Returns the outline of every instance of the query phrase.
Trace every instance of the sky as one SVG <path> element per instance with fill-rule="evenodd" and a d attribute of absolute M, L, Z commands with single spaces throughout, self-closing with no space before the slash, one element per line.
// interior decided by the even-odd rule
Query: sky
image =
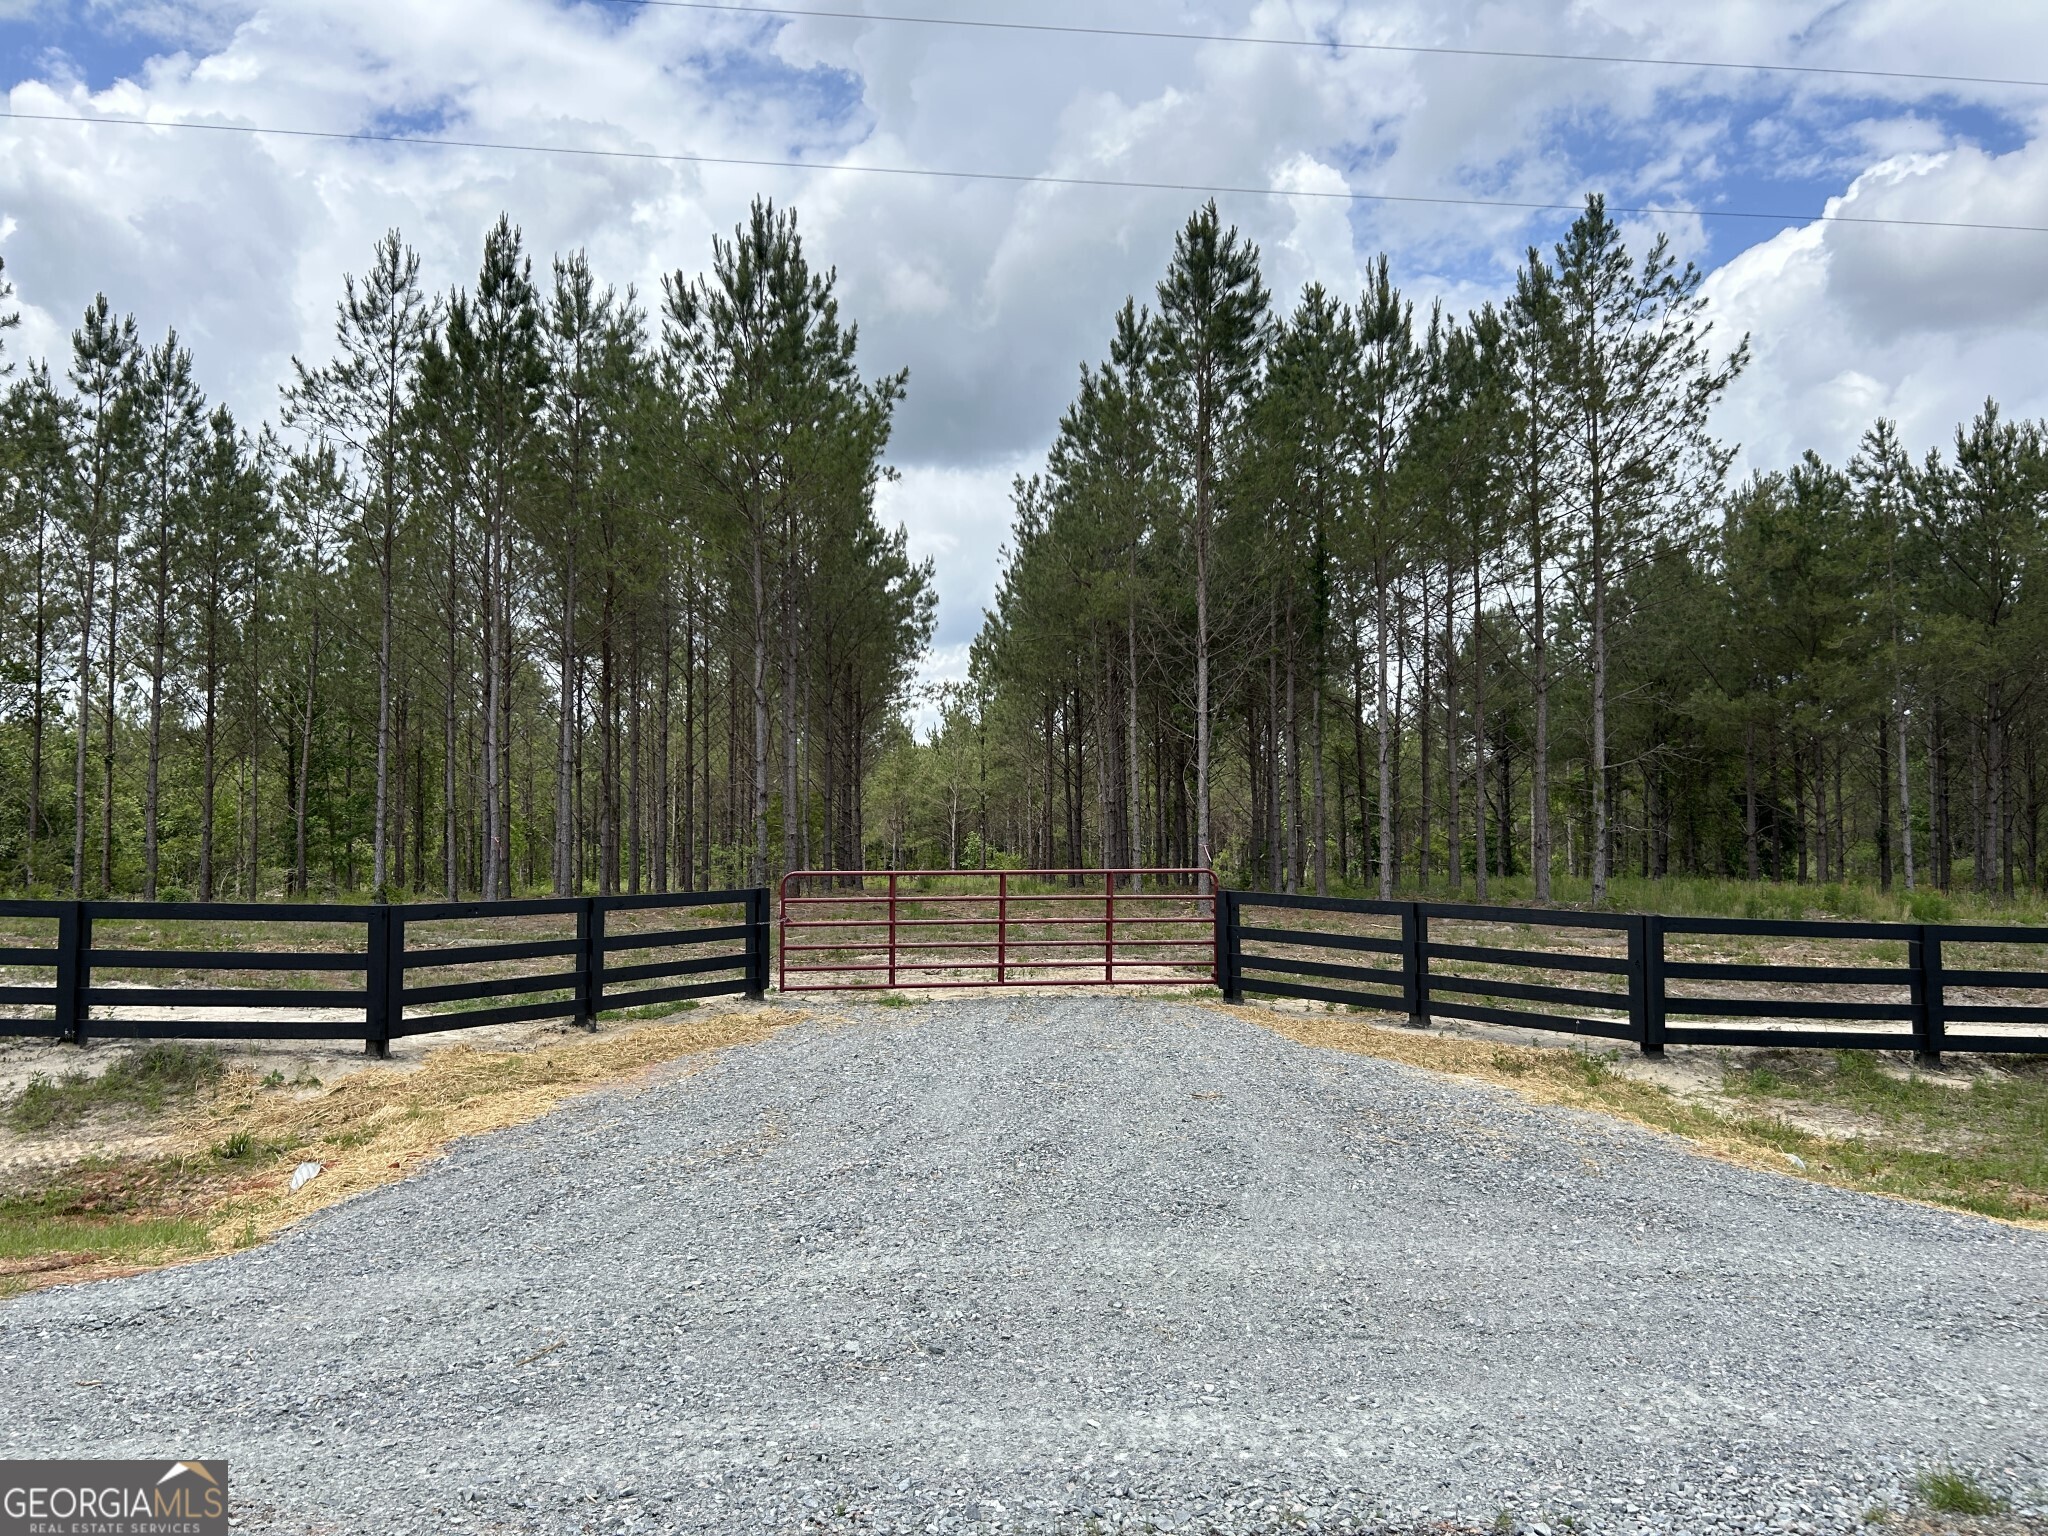
<path fill-rule="evenodd" d="M 193 350 L 202 382 L 250 423 L 273 414 L 292 359 L 326 356 L 342 280 L 394 226 L 420 251 L 431 287 L 469 282 L 488 223 L 508 212 L 539 259 L 582 247 L 604 279 L 655 296 L 665 273 L 697 274 L 757 195 L 796 207 L 812 261 L 833 267 L 870 375 L 909 368 L 882 509 L 936 565 L 941 610 L 928 677 L 958 676 L 998 575 L 1014 477 L 1039 465 L 1083 362 L 1100 359 L 1121 301 L 1152 295 L 1178 228 L 1205 193 L 820 170 L 822 164 L 1220 186 L 1219 208 L 1261 247 L 1267 283 L 1283 307 L 1311 280 L 1350 297 L 1381 250 L 1409 297 L 1461 312 L 1505 291 L 1528 247 L 1551 248 L 1570 212 L 1332 197 L 1338 193 L 1572 205 L 1594 190 L 1621 206 L 1708 210 L 1623 218 L 1637 249 L 1659 231 L 1703 270 L 1720 340 L 1751 336 L 1753 358 L 1715 418 L 1742 471 L 1785 465 L 1807 448 L 1841 461 L 1877 415 L 1892 416 L 1917 453 L 1943 443 L 1991 395 L 2017 416 L 2048 416 L 2048 234 L 1815 222 L 1818 214 L 2048 227 L 2048 85 L 1970 84 L 1812 70 L 2048 77 L 2048 5 L 1907 0 L 1437 0 L 1356 5 L 1300 0 L 811 0 L 860 17 L 791 17 L 634 0 L 0 0 L 0 252 L 23 316 L 9 355 L 63 357 L 80 311 L 98 290 L 155 336 L 174 324 Z M 535 153 L 26 119 L 20 113 L 419 137 L 613 154 Z M 1207 34 L 1210 40 L 1059 35 L 883 20 L 878 13 Z M 1688 61 L 1680 67 L 1335 47 L 1338 43 Z M 678 163 L 635 154 L 800 162 L 803 168 Z"/>

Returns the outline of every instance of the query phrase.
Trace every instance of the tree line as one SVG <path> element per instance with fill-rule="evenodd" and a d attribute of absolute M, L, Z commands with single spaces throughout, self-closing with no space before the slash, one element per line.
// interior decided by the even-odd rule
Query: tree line
<path fill-rule="evenodd" d="M 0 364 L 0 882 L 43 894 L 189 899 L 366 892 L 376 896 L 655 891 L 765 882 L 771 867 L 859 863 L 868 838 L 863 787 L 894 731 L 934 620 L 931 574 L 874 508 L 904 373 L 864 376 L 831 273 L 808 260 L 793 212 L 757 202 L 702 275 L 672 272 L 655 302 L 601 282 L 581 251 L 557 257 L 541 275 L 509 217 L 489 229 L 473 284 L 430 293 L 417 256 L 394 230 L 343 284 L 329 356 L 294 363 L 274 420 L 251 429 L 205 396 L 177 331 L 151 342 L 102 295 L 87 308 L 66 357 Z M 0 273 L 0 346 L 15 322 Z"/>
<path fill-rule="evenodd" d="M 921 858 L 940 862 L 1215 866 L 1227 879 L 1290 891 L 1473 891 L 1514 876 L 1542 900 L 1567 876 L 1604 901 L 1617 874 L 1901 883 L 2005 892 L 2039 884 L 2047 608 L 2040 593 L 2048 531 L 2048 431 L 1987 405 L 1946 444 L 1916 457 L 1880 419 L 1845 466 L 1815 457 L 1732 482 L 1733 449 L 1711 431 L 1712 409 L 1748 361 L 1748 340 L 1716 337 L 1697 272 L 1658 239 L 1634 254 L 1598 197 L 1548 254 L 1531 247 L 1508 296 L 1461 317 L 1403 296 L 1380 256 L 1355 302 L 1311 282 L 1283 314 L 1264 288 L 1257 250 L 1208 205 L 1187 220 L 1150 304 L 1128 301 L 1114 317 L 1106 360 L 1085 367 L 1042 472 L 1020 480 L 1000 590 L 930 742 L 897 741 L 876 782 L 876 823 Z"/>

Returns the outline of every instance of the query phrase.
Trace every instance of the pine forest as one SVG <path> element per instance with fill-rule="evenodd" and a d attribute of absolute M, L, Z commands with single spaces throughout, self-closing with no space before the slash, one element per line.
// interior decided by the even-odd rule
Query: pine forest
<path fill-rule="evenodd" d="M 1383 255 L 1360 293 L 1269 294 L 1256 248 L 1208 204 L 1174 238 L 1156 288 L 1107 317 L 1107 356 L 1084 367 L 1042 471 L 1018 482 L 1001 578 L 963 680 L 920 686 L 936 615 L 932 570 L 875 511 L 905 373 L 871 373 L 792 212 L 758 203 L 700 276 L 678 271 L 652 296 L 606 286 L 578 253 L 537 266 L 509 218 L 488 231 L 472 286 L 433 294 L 397 231 L 342 286 L 331 350 L 295 364 L 270 423 L 242 423 L 208 401 L 178 334 L 149 339 L 104 296 L 86 311 L 65 357 L 0 363 L 0 885 L 31 894 L 187 899 L 657 891 L 762 883 L 788 869 L 1211 866 L 1228 882 L 1288 891 L 1613 901 L 1616 882 L 1686 877 L 2016 896 L 2041 889 L 2047 650 L 2048 429 L 1986 404 L 1945 443 L 1913 444 L 1876 419 L 1847 463 L 1804 460 L 1739 477 L 1713 411 L 1748 359 L 1662 239 L 1635 251 L 1597 198 L 1557 244 L 1528 251 L 1508 295 L 1463 316 L 1399 291 Z"/>

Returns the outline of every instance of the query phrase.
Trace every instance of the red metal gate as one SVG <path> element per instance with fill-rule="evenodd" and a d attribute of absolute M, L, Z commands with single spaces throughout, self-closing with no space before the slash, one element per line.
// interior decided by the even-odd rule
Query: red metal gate
<path fill-rule="evenodd" d="M 1179 985 L 1214 983 L 1217 971 L 1217 881 L 1207 869 L 922 871 L 798 871 L 785 876 L 780 886 L 779 987 L 784 992 L 1032 986 Z"/>

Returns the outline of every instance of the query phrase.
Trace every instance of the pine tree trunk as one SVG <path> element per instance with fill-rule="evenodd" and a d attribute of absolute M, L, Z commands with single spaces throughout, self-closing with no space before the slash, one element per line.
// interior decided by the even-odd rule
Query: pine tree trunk
<path fill-rule="evenodd" d="M 797 626 L 794 611 L 793 547 L 790 560 L 785 562 L 785 588 L 782 598 L 782 635 L 781 702 L 783 791 L 781 868 L 786 871 L 797 867 L 798 831 L 802 814 L 799 798 L 799 741 L 797 725 Z"/>
<path fill-rule="evenodd" d="M 214 844 L 215 798 L 217 787 L 217 688 L 214 656 L 213 621 L 209 618 L 202 728 L 202 782 L 200 812 L 198 898 L 202 902 L 211 902 L 214 892 Z"/>
<path fill-rule="evenodd" d="M 1125 702 L 1125 788 L 1130 845 L 1130 863 L 1141 868 L 1145 863 L 1140 772 L 1138 697 L 1139 692 L 1135 591 L 1135 543 L 1132 547 L 1130 576 L 1133 594 L 1127 605 Z M 1133 877 L 1132 889 L 1142 889 L 1142 877 Z"/>
<path fill-rule="evenodd" d="M 379 559 L 379 614 L 378 705 L 373 803 L 373 844 L 372 897 L 378 901 L 389 900 L 387 847 L 389 831 L 392 689 L 395 595 L 392 565 L 395 555 L 392 522 L 394 516 L 392 474 L 387 465 L 385 480 L 386 516 Z"/>
<path fill-rule="evenodd" d="M 695 872 L 696 825 L 698 814 L 694 774 L 697 730 L 698 697 L 695 593 L 686 593 L 685 604 L 684 703 L 683 708 L 683 752 L 680 766 L 681 808 L 678 855 L 678 863 L 682 889 L 688 891 L 700 888 Z"/>
<path fill-rule="evenodd" d="M 1285 888 L 1290 893 L 1299 893 L 1306 870 L 1305 830 L 1303 824 L 1303 791 L 1297 687 L 1297 647 L 1290 614 L 1286 652 L 1285 698 L 1286 806 L 1289 827 L 1286 847 L 1288 866 Z"/>
<path fill-rule="evenodd" d="M 573 532 L 566 552 L 557 646 L 558 684 L 558 735 L 556 751 L 555 822 L 553 883 L 557 896 L 568 896 L 575 890 L 575 828 L 572 790 L 575 758 L 574 720 L 575 645 L 574 628 L 578 573 Z M 573 490 L 568 515 L 573 529 L 577 514 Z"/>
<path fill-rule="evenodd" d="M 1455 596 L 1457 589 L 1457 572 L 1447 563 L 1445 570 L 1443 622 L 1443 688 L 1445 721 L 1446 859 L 1449 890 L 1455 896 L 1461 892 L 1464 867 L 1461 780 L 1459 761 L 1461 739 L 1457 679 L 1459 671 L 1455 637 Z"/>
<path fill-rule="evenodd" d="M 1366 807 L 1372 803 L 1366 780 L 1367 764 L 1364 730 L 1364 716 L 1367 705 L 1363 650 L 1364 639 L 1359 614 L 1354 609 L 1350 625 L 1352 683 L 1350 709 L 1359 818 L 1358 868 L 1361 879 L 1372 870 L 1372 835 L 1366 823 Z M 1351 871 L 1348 863 L 1343 870 L 1343 877 L 1349 880 Z M 1348 829 L 1348 820 L 1340 808 L 1340 819 Z"/>
<path fill-rule="evenodd" d="M 1291 877 L 1282 817 L 1283 742 L 1280 709 L 1280 692 L 1276 653 L 1280 646 L 1274 645 L 1268 647 L 1265 734 L 1266 753 L 1267 871 L 1269 889 L 1281 891 L 1289 888 Z"/>
<path fill-rule="evenodd" d="M 497 735 L 498 763 L 496 773 L 499 801 L 496 819 L 497 845 L 497 888 L 501 899 L 513 896 L 512 870 L 513 702 L 514 663 L 512 615 L 511 535 L 508 527 L 501 538 L 500 548 L 497 692 L 499 715 Z"/>
<path fill-rule="evenodd" d="M 1376 623 L 1376 699 L 1377 807 L 1379 834 L 1379 900 L 1392 900 L 1394 884 L 1393 867 L 1394 848 L 1392 755 L 1393 751 L 1393 722 L 1391 718 L 1389 691 L 1390 640 L 1388 606 L 1390 595 L 1382 559 L 1378 574 Z"/>
<path fill-rule="evenodd" d="M 1475 547 L 1473 568 L 1472 659 L 1473 682 L 1475 861 L 1475 895 L 1482 902 L 1488 898 L 1487 775 L 1486 730 L 1481 571 L 1479 552 Z"/>
<path fill-rule="evenodd" d="M 1881 890 L 1888 893 L 1892 889 L 1893 871 L 1892 822 L 1891 818 L 1892 780 L 1890 758 L 1891 721 L 1887 718 L 1880 718 L 1876 743 L 1877 761 L 1878 817 L 1876 835 Z"/>
<path fill-rule="evenodd" d="M 306 680 L 300 732 L 300 746 L 294 810 L 295 838 L 293 886 L 296 894 L 303 899 L 308 893 L 307 815 L 309 792 L 311 750 L 321 629 L 320 616 L 316 610 L 311 623 Z"/>
<path fill-rule="evenodd" d="M 1547 584 L 1540 533 L 1535 537 L 1532 660 L 1534 675 L 1531 812 L 1531 858 L 1536 902 L 1545 904 L 1552 900 L 1553 841 L 1549 778 L 1549 709 L 1550 677 L 1548 665 Z"/>
<path fill-rule="evenodd" d="M 33 691 L 30 726 L 29 781 L 25 851 L 25 886 L 33 894 L 37 878 L 37 857 L 44 786 L 44 762 L 48 706 L 47 678 L 49 626 L 48 621 L 47 510 L 39 505 L 36 524 L 35 569 L 35 615 L 32 647 Z"/>
<path fill-rule="evenodd" d="M 1802 885 L 1808 882 L 1809 874 L 1810 840 L 1806 823 L 1805 760 L 1801 751 L 1795 745 L 1789 752 L 1792 769 L 1792 798 L 1795 815 L 1794 831 L 1797 850 L 1797 880 Z"/>
<path fill-rule="evenodd" d="M 654 842 L 652 852 L 653 889 L 664 894 L 670 889 L 671 777 L 673 698 L 673 581 L 664 580 L 661 616 L 661 653 L 656 736 L 653 757 Z"/>
<path fill-rule="evenodd" d="M 1593 590 L 1591 764 L 1593 780 L 1593 806 L 1591 900 L 1597 906 L 1608 898 L 1611 850 L 1609 821 L 1606 716 L 1607 705 L 1606 580 L 1602 517 L 1596 492 L 1592 521 Z"/>
<path fill-rule="evenodd" d="M 1435 703 L 1435 670 L 1428 576 L 1425 570 L 1421 575 L 1420 611 L 1417 629 L 1421 667 L 1417 703 L 1419 772 L 1418 776 L 1419 798 L 1416 878 L 1420 888 L 1427 892 L 1431 879 L 1434 805 L 1431 758 Z"/>
<path fill-rule="evenodd" d="M 496 588 L 498 565 L 495 549 L 496 523 L 487 513 L 483 554 L 481 658 L 483 678 L 482 743 L 477 768 L 477 799 L 481 822 L 477 852 L 480 897 L 487 902 L 501 896 L 496 884 L 497 851 L 496 736 L 499 716 L 498 705 L 497 636 L 498 606 Z"/>
<path fill-rule="evenodd" d="M 2011 896 L 2013 874 L 2008 807 L 2010 800 L 2010 780 L 2005 723 L 2002 717 L 2001 690 L 1995 680 L 1991 686 L 1986 729 L 1987 758 L 1988 848 L 1992 889 L 2002 895 Z"/>
<path fill-rule="evenodd" d="M 642 893 L 646 842 L 644 763 L 645 755 L 645 725 L 643 628 L 635 619 L 630 656 L 628 708 L 628 746 L 630 769 L 627 782 L 628 864 L 626 879 L 629 893 L 637 895 Z"/>
<path fill-rule="evenodd" d="M 102 781 L 99 888 L 109 896 L 113 891 L 113 811 L 116 746 L 115 739 L 116 721 L 115 710 L 119 665 L 118 635 L 121 543 L 117 529 L 113 558 L 109 562 L 109 588 L 106 689 L 103 714 Z"/>
<path fill-rule="evenodd" d="M 1895 712 L 1896 742 L 1896 767 L 1898 783 L 1899 823 L 1904 887 L 1909 894 L 1914 890 L 1916 877 L 1912 831 L 1910 787 L 1910 759 L 1906 712 L 1902 702 Z"/>
<path fill-rule="evenodd" d="M 1752 884 L 1759 880 L 1758 819 L 1755 741 L 1755 722 L 1753 718 L 1745 720 L 1744 780 L 1745 796 L 1745 843 L 1746 877 Z"/>
<path fill-rule="evenodd" d="M 450 902 L 458 898 L 461 848 L 457 793 L 459 734 L 457 712 L 459 557 L 455 505 L 451 498 L 448 508 L 445 607 L 445 683 L 443 719 L 443 836 L 444 898 Z"/>
<path fill-rule="evenodd" d="M 1813 781 L 1814 803 L 1814 841 L 1818 881 L 1828 883 L 1831 871 L 1831 847 L 1827 792 L 1826 751 L 1824 742 L 1818 736 L 1814 740 Z"/>
<path fill-rule="evenodd" d="M 74 802 L 75 824 L 72 872 L 72 895 L 74 899 L 83 898 L 85 890 L 87 827 L 87 776 L 91 722 L 91 647 L 94 599 L 97 586 L 97 564 L 88 555 L 80 601 L 80 640 L 77 682 Z"/>
<path fill-rule="evenodd" d="M 260 579 L 253 584 L 255 595 L 252 599 L 249 627 L 251 650 L 248 683 L 248 711 L 245 728 L 249 788 L 246 899 L 253 902 L 259 899 L 261 844 L 260 838 L 261 798 L 259 732 L 257 713 L 261 695 L 260 684 L 263 673 L 261 652 L 262 622 L 261 600 L 262 584 Z"/>
<path fill-rule="evenodd" d="M 1326 897 L 1329 891 L 1327 810 L 1324 755 L 1324 702 L 1327 691 L 1324 681 L 1325 658 L 1321 651 L 1325 643 L 1320 637 L 1310 717 L 1313 813 L 1312 836 L 1315 895 Z M 1342 835 L 1342 811 L 1340 802 L 1339 816 L 1340 840 Z M 1342 861 L 1342 851 L 1340 843 L 1340 868 Z"/>
<path fill-rule="evenodd" d="M 1197 535 L 1196 546 L 1197 575 L 1196 596 L 1197 622 L 1196 671 L 1196 820 L 1196 865 L 1203 868 L 1213 868 L 1215 862 L 1212 842 L 1210 773 L 1211 741 L 1209 657 L 1208 520 L 1206 475 L 1198 485 Z"/>
<path fill-rule="evenodd" d="M 752 746 L 752 849 L 749 866 L 749 884 L 758 888 L 767 885 L 768 812 L 769 808 L 767 765 L 769 710 L 766 687 L 768 660 L 766 572 L 764 542 L 765 536 L 756 514 L 751 545 L 750 574 L 753 604 L 752 623 L 752 708 L 754 735 Z"/>
<path fill-rule="evenodd" d="M 169 615 L 168 529 L 160 530 L 154 625 L 151 640 L 151 651 L 144 805 L 144 858 L 143 899 L 150 902 L 157 898 L 160 845 L 159 840 L 163 713 Z"/>

